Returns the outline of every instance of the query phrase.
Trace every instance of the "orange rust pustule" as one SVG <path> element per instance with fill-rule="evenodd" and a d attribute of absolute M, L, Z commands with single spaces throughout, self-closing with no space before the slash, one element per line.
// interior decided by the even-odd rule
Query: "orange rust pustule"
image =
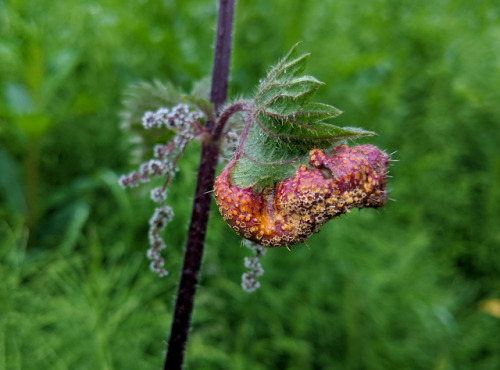
<path fill-rule="evenodd" d="M 216 179 L 214 189 L 216 202 L 223 217 L 238 235 L 265 246 L 272 247 L 289 246 L 303 242 L 312 234 L 319 231 L 320 227 L 331 219 L 341 214 L 349 212 L 351 208 L 380 207 L 384 205 L 387 199 L 386 184 L 386 168 L 389 158 L 387 154 L 372 145 L 365 145 L 353 147 L 343 145 L 335 147 L 332 157 L 328 156 L 320 149 L 310 150 L 310 167 L 303 165 L 298 168 L 294 177 L 284 179 L 274 188 L 267 188 L 261 193 L 254 192 L 252 188 L 240 188 L 230 183 L 230 172 L 234 164 L 230 163 Z"/>

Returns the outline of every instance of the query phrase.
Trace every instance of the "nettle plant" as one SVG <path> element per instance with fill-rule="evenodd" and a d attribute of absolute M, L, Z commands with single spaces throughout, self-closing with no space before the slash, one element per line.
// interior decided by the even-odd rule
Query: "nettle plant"
<path fill-rule="evenodd" d="M 253 252 L 253 257 L 246 257 L 244 263 L 248 271 L 243 274 L 242 287 L 250 293 L 259 287 L 258 277 L 263 274 L 260 259 L 268 247 L 291 247 L 304 242 L 330 220 L 355 208 L 380 207 L 387 201 L 386 183 L 388 155 L 373 145 L 347 146 L 349 140 L 373 134 L 362 129 L 336 126 L 328 121 L 342 113 L 334 106 L 310 101 L 322 82 L 303 73 L 310 54 L 297 55 L 297 44 L 274 66 L 259 84 L 253 97 L 226 104 L 231 44 L 231 33 L 234 4 L 232 0 L 220 0 L 214 62 L 210 93 L 203 83 L 196 84 L 190 94 L 182 93 L 170 84 L 144 84 L 132 87 L 125 102 L 124 126 L 140 134 L 143 142 L 152 146 L 152 157 L 140 165 L 137 170 L 122 176 L 118 182 L 124 187 L 134 187 L 157 178 L 163 179 L 162 185 L 151 188 L 150 196 L 157 206 L 150 220 L 148 257 L 151 261 L 150 268 L 162 277 L 167 275 L 161 253 L 166 246 L 161 233 L 175 214 L 168 204 L 167 186 L 175 177 L 178 161 L 190 141 L 197 140 L 202 143 L 196 190 L 165 364 L 165 369 L 180 369 L 182 365 L 203 251 L 210 204 L 214 196 L 223 218 Z M 221 158 L 226 158 L 227 164 L 214 181 L 216 168 Z"/>
<path fill-rule="evenodd" d="M 374 134 L 358 128 L 336 126 L 324 120 L 338 116 L 342 112 L 331 105 L 309 101 L 323 82 L 303 73 L 309 54 L 298 55 L 296 44 L 259 84 L 253 99 L 237 101 L 224 107 L 218 119 L 227 121 L 219 142 L 223 156 L 230 159 L 215 181 L 214 190 L 215 200 L 224 219 L 235 232 L 245 239 L 245 243 L 254 253 L 254 258 L 245 258 L 245 266 L 252 270 L 243 275 L 242 287 L 247 291 L 254 291 L 260 284 L 254 279 L 263 273 L 259 260 L 266 250 L 261 247 L 289 247 L 302 243 L 328 221 L 354 208 L 381 207 L 387 201 L 386 172 L 389 156 L 375 146 L 365 145 L 350 147 L 344 144 L 349 140 Z M 165 204 L 167 184 L 175 177 L 177 162 L 191 140 L 208 140 L 211 132 L 206 123 L 217 116 L 202 89 L 197 86 L 191 95 L 182 94 L 172 86 L 157 84 L 134 87 L 126 103 L 129 113 L 124 122 L 130 126 L 139 109 L 152 99 L 142 99 L 152 92 L 156 93 L 158 109 L 144 112 L 141 122 L 144 129 L 158 131 L 159 138 L 167 131 L 172 132 L 167 143 L 154 145 L 152 158 L 141 164 L 137 171 L 121 176 L 119 183 L 124 187 L 134 187 L 155 177 L 165 178 L 163 186 L 151 188 L 150 197 L 158 205 L 150 220 L 148 257 L 151 261 L 150 267 L 162 277 L 167 275 L 160 251 L 166 247 L 160 234 L 174 215 L 172 208 Z"/>

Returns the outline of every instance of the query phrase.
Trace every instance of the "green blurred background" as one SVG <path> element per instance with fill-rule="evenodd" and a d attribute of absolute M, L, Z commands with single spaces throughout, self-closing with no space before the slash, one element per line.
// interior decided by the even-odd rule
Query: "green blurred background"
<path fill-rule="evenodd" d="M 497 1 L 434 0 L 424 1 L 241 0 L 237 4 L 230 89 L 231 97 L 249 96 L 265 71 L 297 41 L 303 41 L 299 51 L 312 53 L 307 71 L 326 83 L 315 98 L 334 105 L 346 112 L 335 122 L 378 132 L 367 141 L 395 154 L 389 186 L 391 200 L 384 209 L 355 211 L 328 224 L 304 246 L 268 251 L 263 260 L 262 288 L 250 295 L 240 288 L 244 256 L 251 255 L 212 207 L 200 287 L 197 296 L 185 368 L 193 369 L 500 369 L 500 79 L 500 7 Z M 119 128 L 123 93 L 131 83 L 167 79 L 187 90 L 197 80 L 211 73 L 216 7 L 215 0 L 174 1 L 124 0 L 0 0 L 0 369 L 156 369 L 162 365 L 189 218 L 200 146 L 192 144 L 180 163 L 181 170 L 169 191 L 169 202 L 177 216 L 165 231 L 167 278 L 159 279 L 149 270 L 146 257 L 148 220 L 154 207 L 145 188 L 124 191 L 116 185 L 118 176 L 135 168 L 131 136 Z"/>

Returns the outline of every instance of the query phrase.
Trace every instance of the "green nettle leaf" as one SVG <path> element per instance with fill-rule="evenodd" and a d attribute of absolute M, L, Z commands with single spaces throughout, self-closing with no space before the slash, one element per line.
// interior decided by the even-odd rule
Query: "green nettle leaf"
<path fill-rule="evenodd" d="M 231 181 L 235 186 L 265 188 L 293 175 L 297 168 L 308 161 L 308 152 L 314 148 L 329 149 L 345 140 L 374 134 L 357 128 L 342 128 L 323 121 L 343 113 L 331 105 L 309 101 L 323 83 L 311 76 L 303 75 L 309 54 L 305 54 L 297 57 L 297 43 L 278 64 L 272 68 L 265 79 L 259 84 L 255 98 L 248 135 L 244 142 L 243 151 L 232 173 Z"/>

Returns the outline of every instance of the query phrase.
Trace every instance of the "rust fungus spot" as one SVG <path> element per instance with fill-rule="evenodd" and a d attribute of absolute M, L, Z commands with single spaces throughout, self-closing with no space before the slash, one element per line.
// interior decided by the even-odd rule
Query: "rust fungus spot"
<path fill-rule="evenodd" d="M 239 235 L 268 247 L 290 246 L 305 241 L 313 232 L 318 232 L 321 225 L 341 214 L 349 212 L 352 207 L 378 207 L 383 205 L 387 199 L 385 188 L 386 167 L 389 157 L 374 146 L 366 145 L 351 148 L 344 145 L 335 148 L 332 156 L 328 156 L 320 149 L 310 150 L 310 170 L 304 165 L 300 166 L 292 178 L 285 179 L 279 183 L 259 193 L 250 188 L 240 188 L 230 183 L 230 171 L 235 162 L 226 167 L 217 178 L 214 187 L 215 199 L 225 220 Z"/>

